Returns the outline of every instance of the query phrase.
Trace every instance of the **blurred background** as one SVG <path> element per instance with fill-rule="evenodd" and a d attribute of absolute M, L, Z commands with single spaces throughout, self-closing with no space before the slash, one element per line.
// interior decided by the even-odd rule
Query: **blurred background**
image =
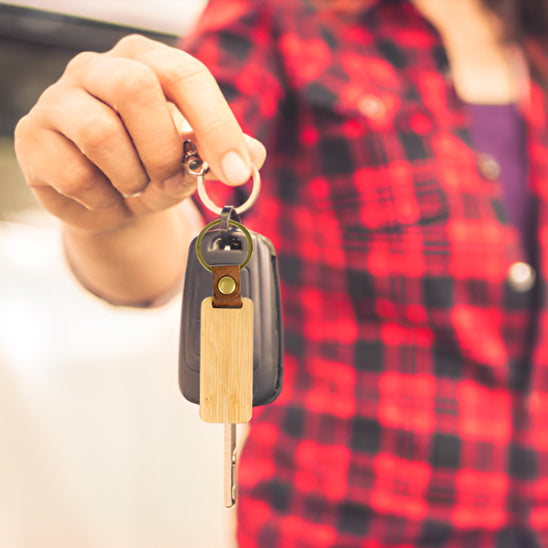
<path fill-rule="evenodd" d="M 198 419 L 198 409 L 180 396 L 177 385 L 177 364 L 180 299 L 156 310 L 134 310 L 109 306 L 83 291 L 65 267 L 57 222 L 38 208 L 22 179 L 13 152 L 13 129 L 18 119 L 27 112 L 43 90 L 60 76 L 68 60 L 81 50 L 107 51 L 121 36 L 136 31 L 173 45 L 188 30 L 204 6 L 205 0 L 96 0 L 87 3 L 70 0 L 30 0 L 26 2 L 0 2 L 0 548 L 151 548 L 233 548 L 233 511 L 224 510 L 222 495 L 222 431 L 215 425 L 207 425 Z"/>

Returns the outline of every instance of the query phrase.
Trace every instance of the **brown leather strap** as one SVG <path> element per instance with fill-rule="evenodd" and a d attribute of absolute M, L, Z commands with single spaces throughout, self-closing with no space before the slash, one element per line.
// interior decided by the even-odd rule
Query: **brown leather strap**
<path fill-rule="evenodd" d="M 221 266 L 212 266 L 213 282 L 213 297 L 212 301 L 213 307 L 220 308 L 220 307 L 229 308 L 242 308 L 240 277 L 240 267 L 237 265 L 223 265 Z M 229 278 L 224 282 L 234 281 L 234 290 L 227 295 L 225 288 L 223 293 L 222 287 L 230 286 L 230 283 L 221 284 L 219 288 L 219 282 L 225 278 Z"/>

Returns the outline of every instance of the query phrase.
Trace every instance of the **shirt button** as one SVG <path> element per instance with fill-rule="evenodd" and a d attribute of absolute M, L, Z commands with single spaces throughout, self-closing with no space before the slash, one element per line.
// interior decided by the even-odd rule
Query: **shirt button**
<path fill-rule="evenodd" d="M 497 180 L 500 176 L 501 172 L 501 169 L 499 164 L 491 155 L 482 153 L 478 155 L 477 164 L 478 169 L 481 175 L 487 179 L 491 181 Z"/>
<path fill-rule="evenodd" d="M 508 283 L 516 292 L 527 292 L 534 286 L 536 278 L 536 273 L 532 266 L 524 262 L 514 262 L 511 266 L 508 272 Z"/>
<path fill-rule="evenodd" d="M 380 98 L 374 95 L 366 95 L 361 98 L 358 104 L 358 107 L 361 113 L 365 116 L 372 119 L 378 119 L 384 116 L 386 108 Z"/>

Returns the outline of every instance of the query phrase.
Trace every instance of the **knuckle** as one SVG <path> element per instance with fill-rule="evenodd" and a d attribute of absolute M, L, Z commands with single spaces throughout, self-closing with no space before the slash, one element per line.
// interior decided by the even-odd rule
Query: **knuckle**
<path fill-rule="evenodd" d="M 70 197 L 74 197 L 78 198 L 86 195 L 93 191 L 97 183 L 97 173 L 93 166 L 83 159 L 73 158 L 72 161 L 68 162 L 63 173 L 63 179 L 59 181 L 58 190 L 62 193 Z"/>
<path fill-rule="evenodd" d="M 82 122 L 78 132 L 78 141 L 84 149 L 83 152 L 97 150 L 108 146 L 110 142 L 118 138 L 120 133 L 120 124 L 115 116 L 101 112 L 87 117 Z"/>
<path fill-rule="evenodd" d="M 148 40 L 143 36 L 137 33 L 133 33 L 123 37 L 123 38 L 119 40 L 117 46 L 123 49 L 127 49 L 131 50 L 135 48 L 141 47 Z"/>
<path fill-rule="evenodd" d="M 83 71 L 87 70 L 91 63 L 95 61 L 100 54 L 93 52 L 85 51 L 78 54 L 69 61 L 66 67 L 64 74 L 65 75 L 79 74 Z"/>
<path fill-rule="evenodd" d="M 157 78 L 152 69 L 143 64 L 133 64 L 125 70 L 119 72 L 115 80 L 114 85 L 118 95 L 125 101 L 135 102 L 148 93 L 152 89 L 160 86 Z"/>
<path fill-rule="evenodd" d="M 39 97 L 37 102 L 31 111 L 32 114 L 35 111 L 39 111 L 43 108 L 48 108 L 54 105 L 63 104 L 65 98 L 62 92 L 63 87 L 58 81 L 50 86 L 44 89 L 44 90 Z"/>
<path fill-rule="evenodd" d="M 30 126 L 32 125 L 30 117 L 30 114 L 28 114 L 19 119 L 14 129 L 14 144 L 16 149 L 20 147 L 21 141 L 25 139 L 27 135 L 31 132 Z"/>
<path fill-rule="evenodd" d="M 31 115 L 27 114 L 18 121 L 14 129 L 14 151 L 21 170 L 26 179 L 29 180 L 31 176 L 29 165 L 36 156 L 36 151 L 39 150 L 39 143 L 37 136 L 36 126 L 32 119 Z"/>
<path fill-rule="evenodd" d="M 166 58 L 163 63 L 162 71 L 166 79 L 171 86 L 176 86 L 183 81 L 188 84 L 198 83 L 202 83 L 213 78 L 204 63 L 193 57 L 183 52 L 176 52 L 176 55 Z"/>
<path fill-rule="evenodd" d="M 210 120 L 208 122 L 207 128 L 204 128 L 201 136 L 211 142 L 219 141 L 220 142 L 227 141 L 227 136 L 231 136 L 233 137 L 228 139 L 228 142 L 237 143 L 239 139 L 232 126 L 227 123 L 226 119 L 218 117 Z"/>

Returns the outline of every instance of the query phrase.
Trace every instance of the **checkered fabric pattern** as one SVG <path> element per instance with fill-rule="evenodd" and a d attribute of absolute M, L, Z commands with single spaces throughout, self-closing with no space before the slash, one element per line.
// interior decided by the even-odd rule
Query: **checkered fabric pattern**
<path fill-rule="evenodd" d="M 527 260 L 517 229 L 508 222 L 499 182 L 482 174 L 469 135 L 470 118 L 450 82 L 447 58 L 439 36 L 406 0 L 377 0 L 357 14 L 337 17 L 302 0 L 211 0 L 199 25 L 184 47 L 205 62 L 219 81 L 245 131 L 263 140 L 269 151 L 261 197 L 244 222 L 271 239 L 279 251 L 286 344 L 284 391 L 275 403 L 255 410 L 251 433 L 241 461 L 238 538 L 241 548 L 442 548 L 524 548 L 548 546 L 548 317 L 545 294 L 548 251 L 548 143 L 545 96 L 535 80 L 524 112 L 528 133 L 530 184 L 538 203 L 539 263 L 535 288 L 518 292 L 507 280 L 512 263 Z"/>

